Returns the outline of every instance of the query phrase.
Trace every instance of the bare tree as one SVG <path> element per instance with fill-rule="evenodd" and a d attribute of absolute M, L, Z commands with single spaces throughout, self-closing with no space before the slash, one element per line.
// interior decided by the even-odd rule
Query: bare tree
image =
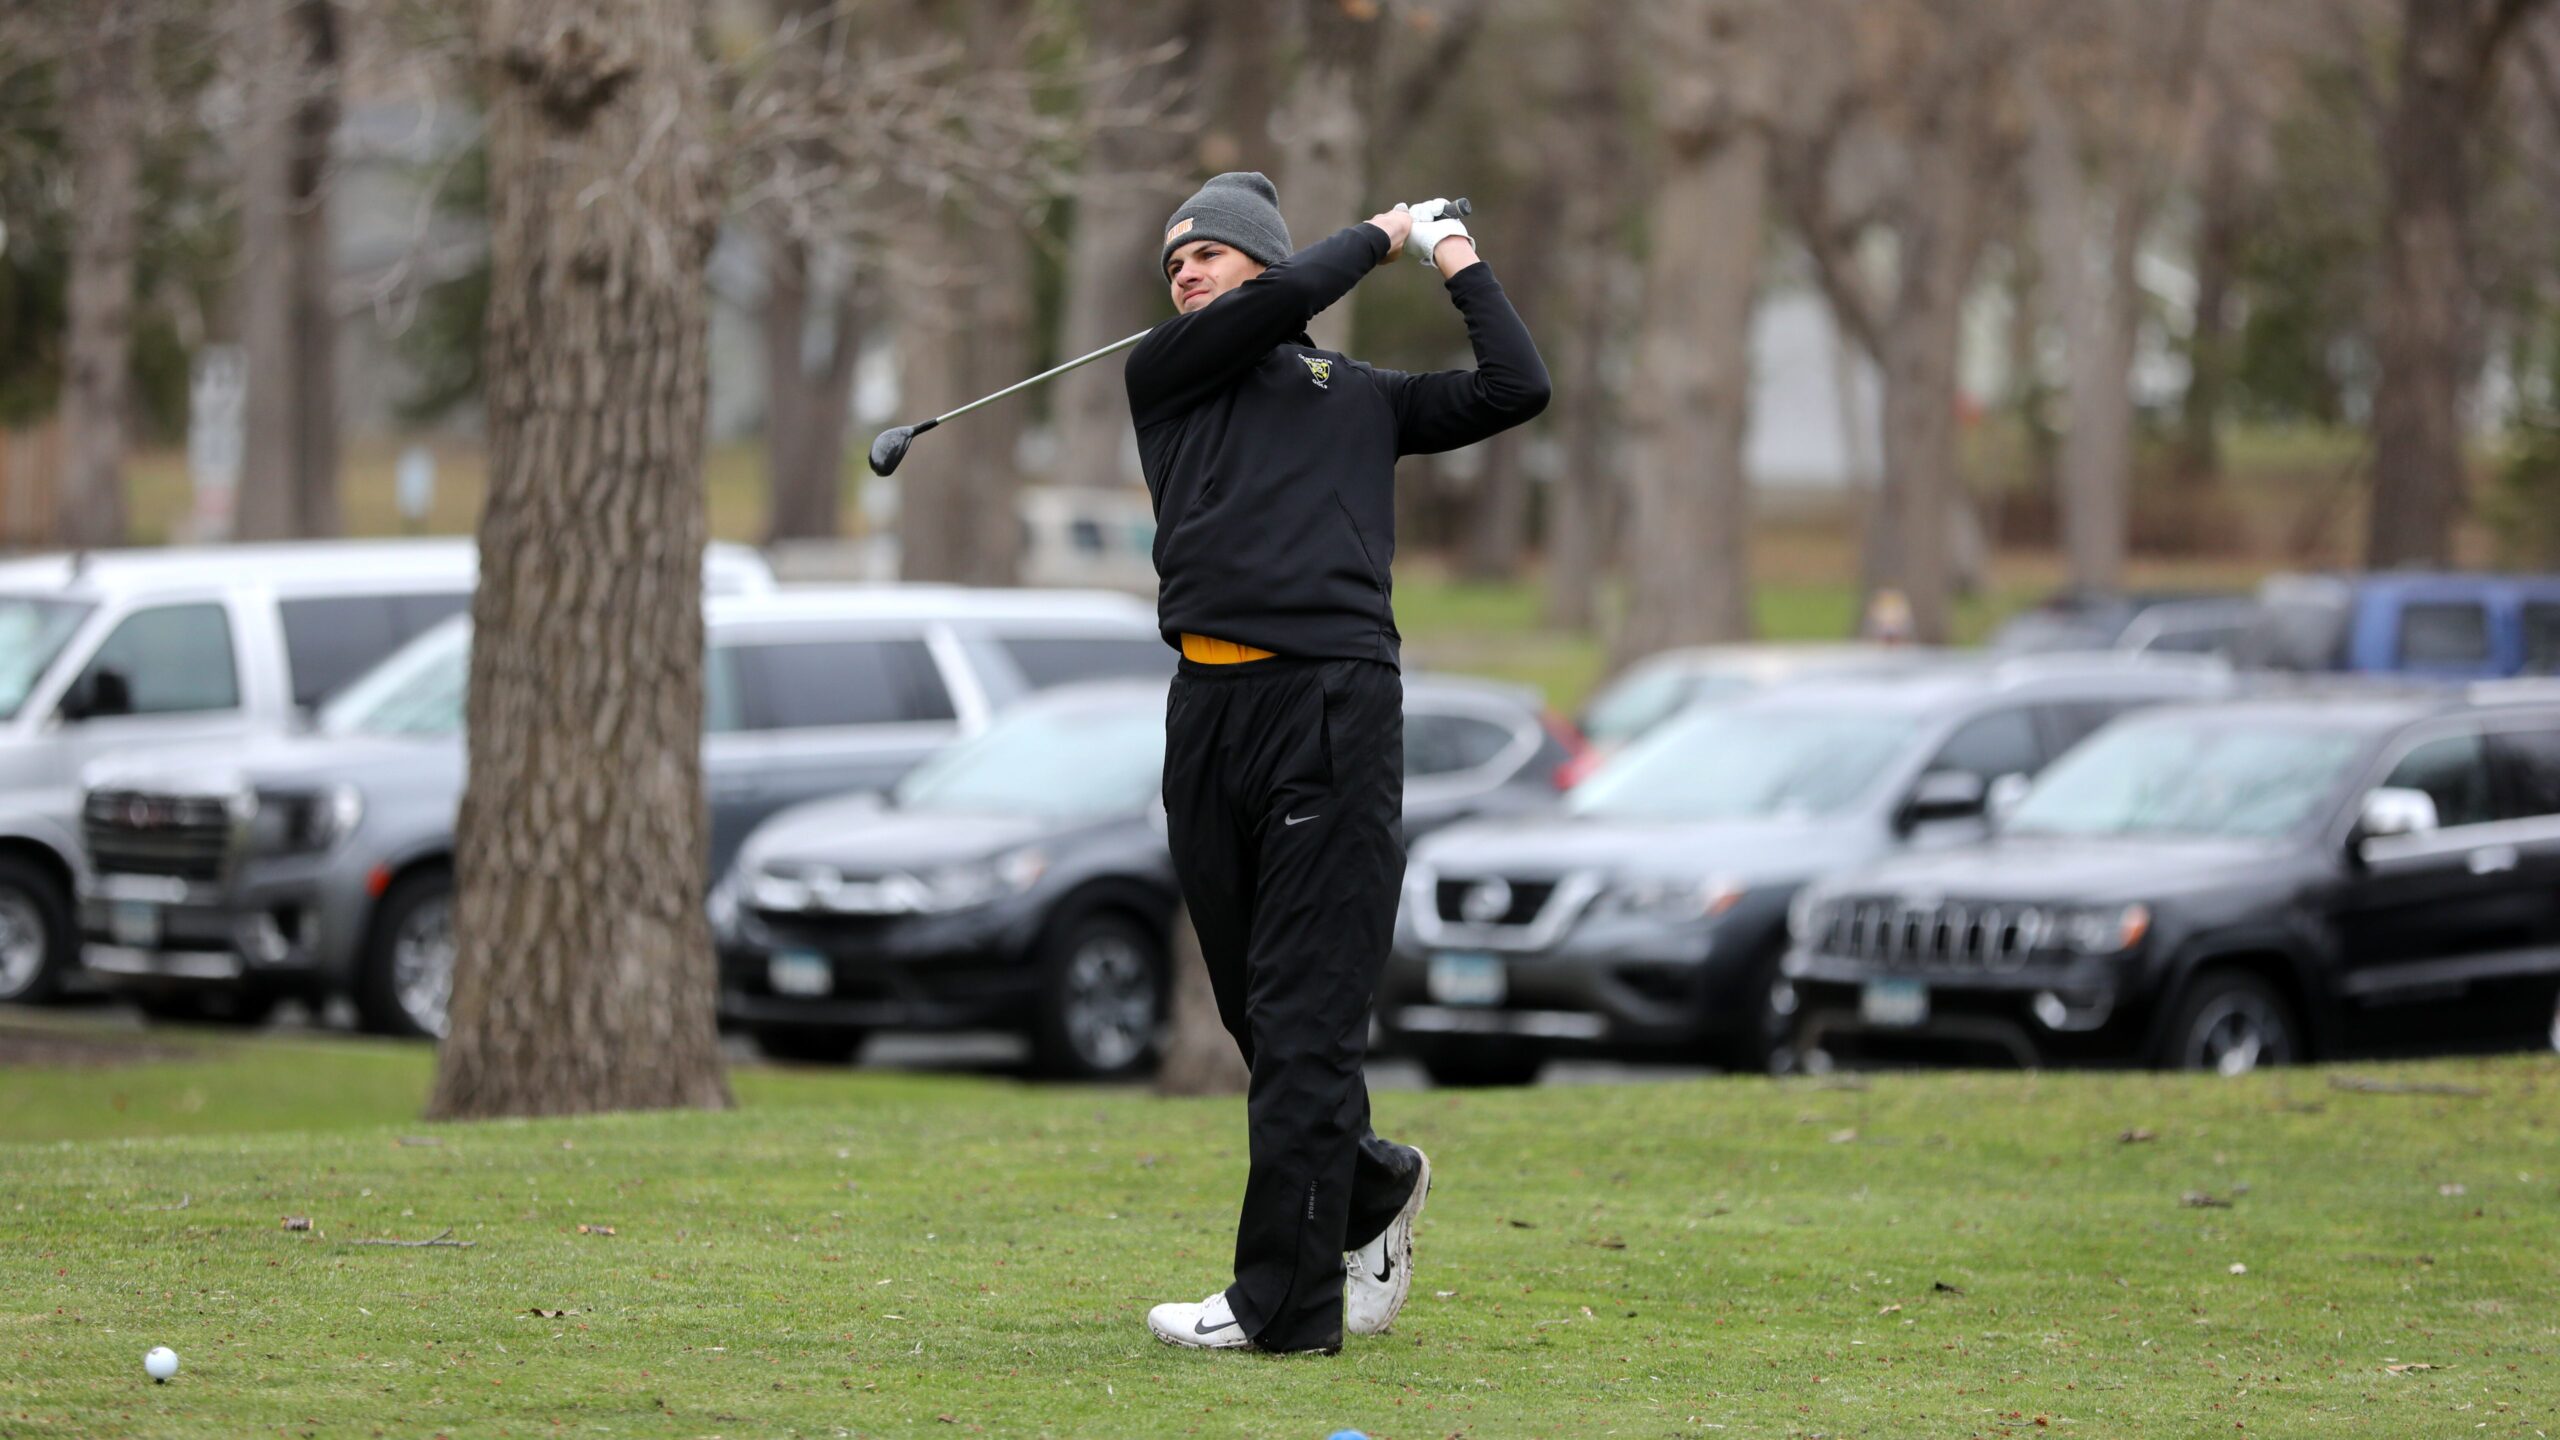
<path fill-rule="evenodd" d="M 65 98 L 71 151 L 72 237 L 68 300 L 68 337 L 63 410 L 68 472 L 57 494 L 56 536 L 64 544 L 83 547 L 119 544 L 125 539 L 124 450 L 132 333 L 137 215 L 140 186 L 139 123 L 147 0 L 101 0 L 82 15 L 89 32 L 82 42 L 64 46 Z"/>
<path fill-rule="evenodd" d="M 339 112 L 340 24 L 334 0 L 244 0 L 234 26 L 238 68 L 249 111 L 242 160 L 242 282 L 236 299 L 249 377 L 242 469 L 233 531 L 242 540 L 305 537 L 338 532 L 335 269 L 328 214 L 328 163 Z"/>
<path fill-rule="evenodd" d="M 2476 293 L 2467 248 L 2479 127 L 2495 92 L 2500 52 L 2521 23 L 2547 0 L 2404 0 L 2398 58 L 2398 87 L 2383 142 L 2389 197 L 2383 220 L 2384 273 L 2378 342 L 2380 373 L 2372 417 L 2375 486 L 2368 524 L 2366 563 L 2377 567 L 2450 562 L 2454 521 L 2465 505 L 2462 406 Z"/>
<path fill-rule="evenodd" d="M 1165 1048 L 1154 1086 L 1160 1094 L 1191 1096 L 1237 1094 L 1245 1091 L 1250 1075 L 1234 1040 L 1224 1027 L 1198 938 L 1185 910 L 1177 914 L 1172 931 L 1172 992 L 1167 1019 Z"/>
<path fill-rule="evenodd" d="M 1189 192 L 1188 164 L 1199 128 L 1202 74 L 1211 9 L 1206 0 L 1129 0 L 1092 9 L 1089 40 L 1098 62 L 1088 82 L 1088 109 L 1121 118 L 1096 123 L 1077 177 L 1061 350 L 1078 355 L 1144 328 L 1167 313 L 1166 287 L 1151 262 L 1161 246 L 1163 219 Z M 1059 379 L 1052 394 L 1060 446 L 1058 477 L 1070 485 L 1113 486 L 1139 481 L 1120 366 L 1093 365 Z"/>
<path fill-rule="evenodd" d="M 854 374 L 877 294 L 869 266 L 861 265 L 801 207 L 779 202 L 763 207 L 757 217 L 767 250 L 762 320 L 766 371 L 769 539 L 831 539 L 839 533 L 844 449 Z M 770 0 L 775 27 L 773 94 L 807 106 L 841 76 L 847 63 L 845 35 L 850 19 L 833 0 Z M 825 145 L 805 140 L 783 146 L 777 161 L 796 170 L 825 168 Z M 818 355 L 812 360 L 811 311 L 819 303 L 826 307 Z"/>
<path fill-rule="evenodd" d="M 715 976 L 703 901 L 701 564 L 707 526 L 701 468 L 707 389 L 707 257 L 720 217 L 704 67 L 689 0 L 486 0 L 476 27 L 486 90 L 493 279 L 487 330 L 489 464 L 468 706 L 470 770 L 457 830 L 458 907 L 452 1017 L 429 1110 L 444 1117 L 729 1104 L 715 1029 Z"/>
<path fill-rule="evenodd" d="M 1557 125 L 1563 172 L 1573 177 L 1559 203 L 1564 258 L 1558 317 L 1562 322 L 1557 374 L 1563 458 L 1547 516 L 1547 624 L 1588 631 L 1597 620 L 1596 593 L 1602 562 L 1614 549 L 1617 490 L 1608 441 L 1617 428 L 1617 388 L 1604 382 L 1605 359 L 1618 329 L 1619 234 L 1625 217 L 1627 180 L 1624 87 L 1626 12 L 1615 5 L 1576 5 L 1571 9 L 1570 65 L 1572 76 Z"/>
<path fill-rule="evenodd" d="M 2024 175 L 2040 250 L 2039 289 L 2061 325 L 2068 379 L 2060 472 L 2065 556 L 2072 584 L 2095 593 L 2119 589 L 2131 533 L 2134 408 L 2131 374 L 2144 303 L 2138 272 L 2141 245 L 2183 158 L 2177 153 L 2200 56 L 2208 0 L 2185 0 L 2138 13 L 2104 7 L 2079 8 L 2044 38 L 2021 68 L 2030 135 Z"/>
<path fill-rule="evenodd" d="M 1747 637 L 1752 627 L 1749 568 L 1750 494 L 1742 459 L 1750 396 L 1750 329 L 1761 268 L 1770 153 L 1764 123 L 1772 53 L 1764 27 L 1772 8 L 1755 0 L 1690 0 L 1654 10 L 1655 125 L 1665 151 L 1663 170 L 1653 189 L 1652 236 L 1630 420 L 1627 556 L 1628 611 L 1614 648 L 1620 662 L 1673 645 Z"/>
<path fill-rule="evenodd" d="M 2014 0 L 1944 3 L 1939 0 L 1824 0 L 1791 8 L 1778 175 L 1786 204 L 1839 321 L 1877 363 L 1884 381 L 1883 480 L 1863 520 L 1860 605 L 1887 586 L 1908 598 L 1918 639 L 1943 642 L 1951 629 L 1957 519 L 1962 508 L 1954 431 L 1962 312 L 2019 144 L 2009 77 L 2043 10 Z"/>

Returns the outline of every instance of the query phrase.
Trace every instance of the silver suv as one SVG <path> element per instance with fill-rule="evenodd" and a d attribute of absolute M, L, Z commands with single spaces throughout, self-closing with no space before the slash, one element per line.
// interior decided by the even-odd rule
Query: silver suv
<path fill-rule="evenodd" d="M 453 828 L 465 775 L 461 729 L 469 643 L 468 622 L 457 618 L 404 649 L 325 706 L 313 732 L 216 750 L 157 754 L 97 767 L 81 813 L 96 877 L 80 908 L 89 968 L 155 1017 L 255 1021 L 283 997 L 350 996 L 367 1028 L 406 1035 L 441 1033 L 450 981 Z M 1115 674 L 1169 675 L 1174 661 L 1144 604 L 1116 595 L 917 586 L 802 590 L 709 602 L 704 759 L 715 875 L 755 823 L 782 807 L 841 791 L 885 787 L 944 744 L 980 732 L 992 715 L 1021 696 L 1061 681 Z"/>
<path fill-rule="evenodd" d="M 0 563 L 0 1002 L 48 999 L 71 971 L 77 947 L 72 900 L 85 864 L 79 841 L 78 778 L 86 765 L 108 754 L 162 745 L 232 743 L 286 728 L 344 682 L 440 621 L 467 608 L 476 575 L 476 542 L 454 538 L 107 551 L 34 557 Z M 715 591 L 748 592 L 772 589 L 772 574 L 754 550 L 717 544 L 706 553 L 706 584 Z"/>

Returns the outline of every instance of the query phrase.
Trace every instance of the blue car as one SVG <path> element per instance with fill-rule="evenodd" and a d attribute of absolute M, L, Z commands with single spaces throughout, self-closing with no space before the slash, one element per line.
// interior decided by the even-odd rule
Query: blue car
<path fill-rule="evenodd" d="M 2237 658 L 2244 665 L 2291 671 L 2384 674 L 2453 682 L 2560 673 L 2560 576 L 2392 572 L 2356 575 L 2281 576 L 2268 580 L 2261 589 L 2259 616 L 2237 647 Z"/>

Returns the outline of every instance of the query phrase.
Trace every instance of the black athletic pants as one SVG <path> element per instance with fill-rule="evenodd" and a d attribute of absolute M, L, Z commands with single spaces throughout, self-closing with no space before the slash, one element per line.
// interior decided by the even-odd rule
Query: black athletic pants
<path fill-rule="evenodd" d="M 1402 878 L 1402 683 L 1396 668 L 1380 662 L 1269 659 L 1219 667 L 1184 661 L 1169 693 L 1164 791 L 1173 859 L 1224 1021 L 1249 1066 L 1250 1168 L 1238 1228 L 1230 1304 L 1246 1332 L 1267 1351 L 1332 1350 L 1342 1341 L 1343 1252 L 1376 1238 L 1409 1196 L 1419 1171 L 1417 1153 L 1374 1135 L 1362 1069 L 1371 1007 L 1388 953 Z"/>

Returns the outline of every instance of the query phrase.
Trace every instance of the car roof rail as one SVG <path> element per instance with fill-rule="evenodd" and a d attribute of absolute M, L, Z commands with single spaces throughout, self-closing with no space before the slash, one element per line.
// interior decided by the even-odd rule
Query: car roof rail
<path fill-rule="evenodd" d="M 2463 688 L 2464 699 L 2476 704 L 2548 703 L 2560 702 L 2560 675 L 2547 676 L 2525 676 L 2476 681 Z"/>
<path fill-rule="evenodd" d="M 2109 650 L 2090 651 L 2059 651 L 2002 657 L 1992 667 L 1993 684 L 2004 687 L 2045 679 L 2089 675 L 2126 674 L 2184 674 L 2196 676 L 2226 677 L 2234 672 L 2228 659 L 2218 655 L 2178 653 L 2163 654 Z"/>

